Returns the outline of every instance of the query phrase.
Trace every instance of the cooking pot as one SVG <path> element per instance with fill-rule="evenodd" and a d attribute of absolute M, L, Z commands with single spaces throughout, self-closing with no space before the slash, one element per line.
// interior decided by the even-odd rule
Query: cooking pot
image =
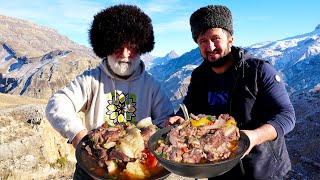
<path fill-rule="evenodd" d="M 148 142 L 148 148 L 154 155 L 163 167 L 164 167 L 171 172 L 177 174 L 181 176 L 189 177 L 198 179 L 203 178 L 208 178 L 218 176 L 223 174 L 230 170 L 239 163 L 241 158 L 249 147 L 250 143 L 249 139 L 246 134 L 240 131 L 240 138 L 238 144 L 238 148 L 234 157 L 224 160 L 217 162 L 197 164 L 185 163 L 181 163 L 165 159 L 154 152 L 158 146 L 158 139 L 166 139 L 167 133 L 174 127 L 172 126 L 169 127 L 158 130 L 155 134 L 154 133 L 151 137 Z"/>
<path fill-rule="evenodd" d="M 105 179 L 114 179 L 114 178 L 109 176 L 108 174 L 108 170 L 105 168 L 101 168 L 98 164 L 98 160 L 94 157 L 88 154 L 88 153 L 85 149 L 86 145 L 90 144 L 90 141 L 87 134 L 80 142 L 77 146 L 76 148 L 76 152 L 75 153 L 77 162 L 82 169 L 89 175 L 94 179 L 100 180 Z M 154 175 L 148 178 L 148 179 L 155 180 L 160 180 L 164 179 L 171 174 L 170 173 L 167 169 L 163 169 L 160 173 Z"/>

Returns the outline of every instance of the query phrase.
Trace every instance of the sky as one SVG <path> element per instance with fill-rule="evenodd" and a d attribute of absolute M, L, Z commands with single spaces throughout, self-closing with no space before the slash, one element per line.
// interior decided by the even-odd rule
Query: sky
<path fill-rule="evenodd" d="M 58 31 L 59 33 L 80 44 L 90 47 L 88 39 L 88 30 L 95 14 L 107 7 L 118 4 L 133 4 L 138 6 L 147 14 L 151 17 L 155 35 L 155 47 L 151 55 L 160 57 L 164 56 L 172 50 L 181 55 L 197 47 L 197 45 L 192 39 L 189 22 L 189 17 L 193 12 L 201 7 L 211 4 L 225 5 L 230 9 L 233 15 L 235 45 L 244 47 L 261 42 L 278 40 L 297 35 L 307 33 L 313 31 L 320 22 L 320 0 L 214 0 L 129 0 L 34 0 L 30 1 L 20 0 L 0 0 L 0 15 L 15 17 L 31 21 L 39 25 L 50 27 Z"/>

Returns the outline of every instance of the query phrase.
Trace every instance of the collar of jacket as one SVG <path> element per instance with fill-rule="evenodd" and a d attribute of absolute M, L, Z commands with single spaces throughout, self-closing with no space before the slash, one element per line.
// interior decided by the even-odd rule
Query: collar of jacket
<path fill-rule="evenodd" d="M 232 46 L 231 49 L 231 54 L 232 52 L 234 63 L 235 61 L 233 68 L 237 71 L 242 71 L 241 74 L 242 78 L 244 78 L 245 74 L 245 68 L 249 66 L 246 61 L 250 56 L 245 49 L 238 47 Z"/>
<path fill-rule="evenodd" d="M 126 79 L 124 79 L 117 75 L 108 67 L 107 63 L 107 59 L 103 59 L 103 60 L 99 67 L 103 70 L 102 71 L 106 73 L 110 78 L 119 80 L 124 81 L 132 81 L 137 79 L 141 77 L 141 76 L 145 71 L 145 66 L 144 62 L 140 59 L 140 63 L 138 69 L 130 76 Z"/>

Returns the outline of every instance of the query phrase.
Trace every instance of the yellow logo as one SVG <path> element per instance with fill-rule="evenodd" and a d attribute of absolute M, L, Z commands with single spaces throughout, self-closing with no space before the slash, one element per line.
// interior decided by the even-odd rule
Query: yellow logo
<path fill-rule="evenodd" d="M 123 92 L 116 90 L 115 92 L 111 92 L 106 95 L 107 100 L 107 104 L 105 109 L 105 113 L 104 120 L 110 125 L 114 125 L 115 123 L 122 122 L 128 122 L 126 121 L 136 122 L 136 113 L 135 115 L 136 109 L 136 95 L 134 94 L 123 93 Z"/>

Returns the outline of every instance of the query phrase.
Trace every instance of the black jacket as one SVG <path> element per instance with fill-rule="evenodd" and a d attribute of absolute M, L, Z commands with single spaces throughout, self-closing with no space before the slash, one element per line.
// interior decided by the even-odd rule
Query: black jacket
<path fill-rule="evenodd" d="M 291 168 L 291 164 L 285 142 L 284 135 L 293 129 L 295 122 L 294 110 L 287 93 L 284 84 L 275 78 L 276 72 L 267 62 L 250 57 L 243 49 L 232 47 L 232 53 L 234 61 L 233 69 L 235 73 L 234 80 L 234 84 L 232 89 L 230 89 L 231 94 L 229 102 L 229 107 L 227 113 L 231 114 L 235 118 L 240 129 L 254 129 L 259 127 L 264 124 L 268 123 L 275 127 L 278 137 L 273 141 L 264 143 L 253 148 L 249 154 L 242 160 L 244 165 L 246 179 L 277 179 L 285 175 Z M 210 109 L 208 103 L 208 94 L 210 81 L 213 71 L 204 61 L 201 65 L 194 70 L 191 76 L 191 80 L 186 97 L 183 102 L 187 107 L 190 113 L 196 114 L 210 114 Z"/>

